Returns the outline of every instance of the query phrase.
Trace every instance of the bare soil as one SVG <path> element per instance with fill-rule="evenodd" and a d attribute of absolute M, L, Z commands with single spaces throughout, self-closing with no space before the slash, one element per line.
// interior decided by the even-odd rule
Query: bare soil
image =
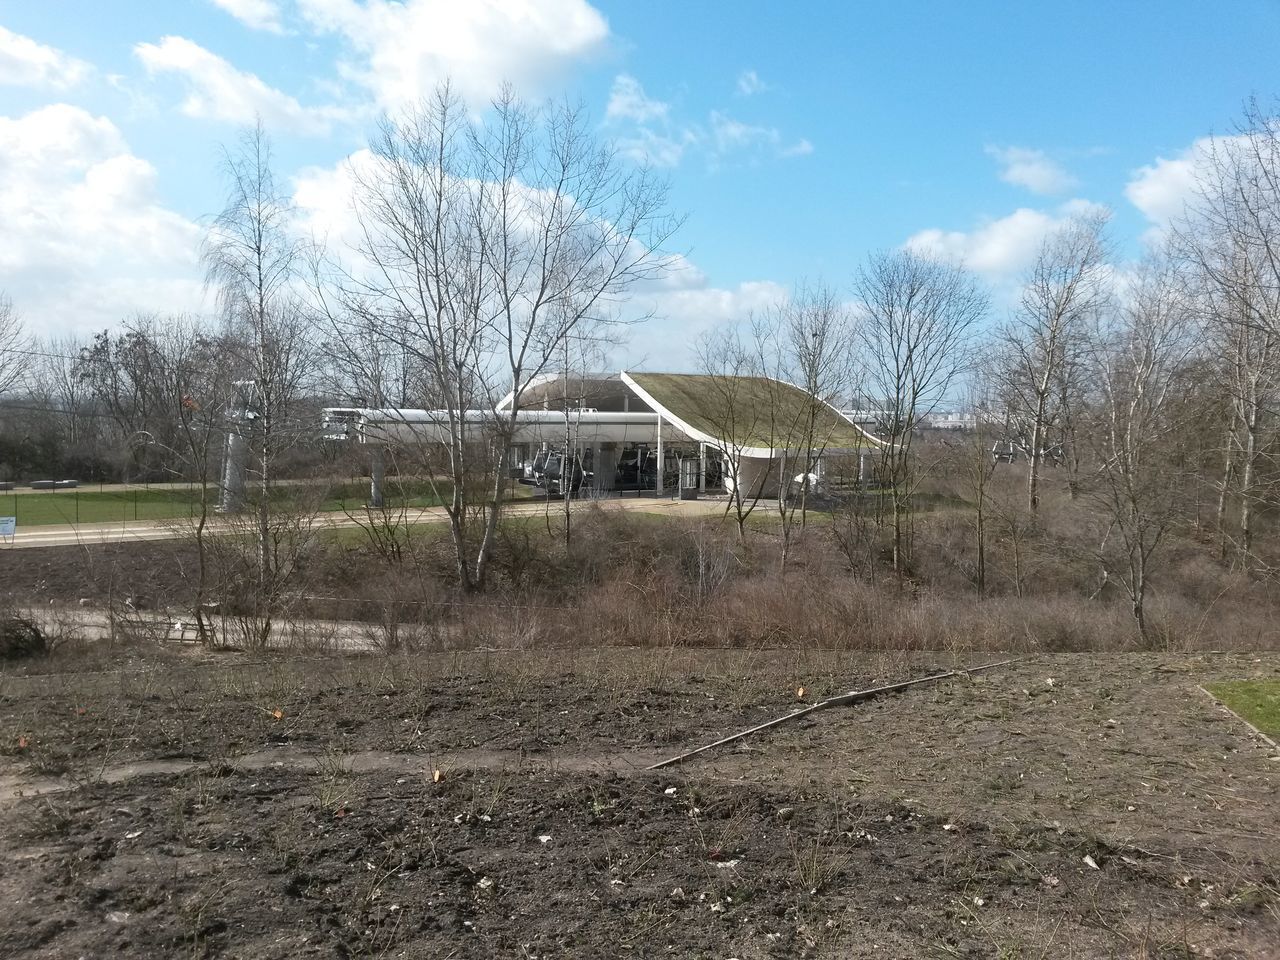
<path fill-rule="evenodd" d="M 190 602 L 198 557 L 195 547 L 188 543 L 157 542 L 141 545 L 134 543 L 92 545 L 78 548 L 42 547 L 18 550 L 0 550 L 0 594 L 11 601 L 24 604 L 39 604 L 54 601 L 73 602 L 86 597 L 100 603 L 123 600 L 128 595 L 144 594 L 154 599 L 157 606 L 183 606 Z"/>
<path fill-rule="evenodd" d="M 645 772 L 653 761 L 788 711 L 804 700 L 956 666 L 946 655 L 620 650 L 431 654 L 408 659 L 254 660 L 129 649 L 90 663 L 54 660 L 0 678 L 0 957 L 840 957 L 1280 957 L 1280 760 L 1197 687 L 1207 680 L 1280 677 L 1280 655 L 1038 655 L 992 673 L 960 678 L 802 720 L 670 769 Z"/>

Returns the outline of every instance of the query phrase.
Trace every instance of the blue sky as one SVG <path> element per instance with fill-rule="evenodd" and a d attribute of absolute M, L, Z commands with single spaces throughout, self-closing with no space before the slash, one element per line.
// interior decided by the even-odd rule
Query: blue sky
<path fill-rule="evenodd" d="M 1197 141 L 1226 131 L 1251 93 L 1269 103 L 1280 90 L 1278 2 L 930 3 L 595 2 L 579 0 L 170 0 L 164 3 L 0 0 L 0 284 L 39 333 L 87 333 L 139 310 L 207 311 L 197 258 L 201 225 L 220 208 L 219 149 L 260 112 L 276 142 L 281 176 L 311 198 L 345 157 L 361 148 L 380 111 L 396 109 L 440 77 L 450 75 L 477 108 L 504 78 L 530 98 L 565 95 L 585 102 L 605 136 L 630 156 L 656 164 L 671 178 L 673 207 L 689 217 L 675 244 L 696 268 L 642 303 L 657 316 L 615 360 L 687 368 L 687 344 L 698 331 L 756 310 L 804 277 L 844 285 L 867 252 L 907 245 L 965 259 L 993 287 L 1000 310 L 1041 238 L 1072 211 L 1107 206 L 1118 255 L 1132 258 L 1181 206 L 1194 170 Z"/>

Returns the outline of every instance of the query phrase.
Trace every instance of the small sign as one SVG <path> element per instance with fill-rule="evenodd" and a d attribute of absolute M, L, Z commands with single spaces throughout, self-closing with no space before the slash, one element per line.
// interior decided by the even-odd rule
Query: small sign
<path fill-rule="evenodd" d="M 0 537 L 11 538 L 15 537 L 16 523 L 16 517 L 12 516 L 0 517 Z"/>

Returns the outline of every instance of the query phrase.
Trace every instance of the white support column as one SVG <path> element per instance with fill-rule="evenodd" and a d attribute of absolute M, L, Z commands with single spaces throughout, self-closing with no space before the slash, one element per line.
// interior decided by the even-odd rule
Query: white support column
<path fill-rule="evenodd" d="M 372 454 L 369 508 L 382 509 L 384 505 L 384 494 L 383 490 L 385 473 L 384 448 L 380 445 L 375 445 Z"/>
<path fill-rule="evenodd" d="M 698 488 L 699 492 L 705 492 L 706 487 L 707 459 L 707 451 L 705 442 L 700 442 L 699 447 L 699 471 Z"/>
<path fill-rule="evenodd" d="M 664 452 L 662 430 L 662 418 L 660 412 L 657 416 L 657 462 L 655 491 L 658 496 L 663 495 L 664 467 Z"/>
<path fill-rule="evenodd" d="M 220 513 L 235 513 L 243 509 L 245 493 L 248 451 L 248 439 L 241 434 L 242 423 L 235 423 L 231 427 L 226 440 L 223 481 L 219 509 Z"/>

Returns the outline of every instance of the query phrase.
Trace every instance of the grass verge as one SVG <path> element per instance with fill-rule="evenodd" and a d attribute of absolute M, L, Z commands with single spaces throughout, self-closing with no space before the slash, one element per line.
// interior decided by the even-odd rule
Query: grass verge
<path fill-rule="evenodd" d="M 1280 740 L 1280 680 L 1243 680 L 1208 684 L 1205 688 L 1230 709 L 1269 737 Z"/>

